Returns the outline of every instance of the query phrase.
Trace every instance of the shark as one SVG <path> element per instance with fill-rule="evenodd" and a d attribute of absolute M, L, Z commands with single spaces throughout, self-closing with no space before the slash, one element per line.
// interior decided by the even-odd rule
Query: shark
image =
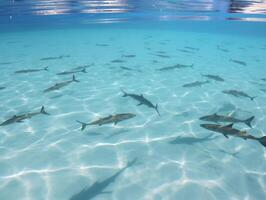
<path fill-rule="evenodd" d="M 245 140 L 249 139 L 258 141 L 259 142 L 265 147 L 266 147 L 266 136 L 260 137 L 256 137 L 249 134 L 245 131 L 242 131 L 235 128 L 233 128 L 233 123 L 232 123 L 228 125 L 210 124 L 201 124 L 200 126 L 208 130 L 219 133 L 223 134 L 226 138 L 230 138 L 228 137 L 229 135 L 232 136 L 242 138 Z"/>
<path fill-rule="evenodd" d="M 217 81 L 223 82 L 224 80 L 224 79 L 217 75 L 205 74 L 200 74 L 203 76 L 209 79 L 211 79 Z"/>
<path fill-rule="evenodd" d="M 121 97 L 130 97 L 134 99 L 140 103 L 136 105 L 138 106 L 142 105 L 146 105 L 147 107 L 155 109 L 158 115 L 160 116 L 160 114 L 158 108 L 158 104 L 155 105 L 153 104 L 141 94 L 141 95 L 127 93 L 121 88 L 120 88 L 123 93 L 123 96 Z"/>
<path fill-rule="evenodd" d="M 41 114 L 48 115 L 50 114 L 46 112 L 44 106 L 42 106 L 40 111 L 38 112 L 31 112 L 24 114 L 19 115 L 15 115 L 5 121 L 0 124 L 0 126 L 4 126 L 15 123 L 22 122 L 27 119 L 29 119 L 35 116 Z"/>
<path fill-rule="evenodd" d="M 56 90 L 58 90 L 68 85 L 73 82 L 79 82 L 79 81 L 75 79 L 75 75 L 73 75 L 72 78 L 72 80 L 65 81 L 58 83 L 57 83 L 54 85 L 48 88 L 43 91 L 44 93 Z"/>
<path fill-rule="evenodd" d="M 183 87 L 200 87 L 205 84 L 210 82 L 208 81 L 208 79 L 207 81 L 197 81 L 190 83 L 184 84 Z"/>
<path fill-rule="evenodd" d="M 255 117 L 256 116 L 253 116 L 247 119 L 241 120 L 243 119 L 238 119 L 231 116 L 227 116 L 219 115 L 216 113 L 215 113 L 211 115 L 207 115 L 199 118 L 201 119 L 199 120 L 208 121 L 214 122 L 216 123 L 221 122 L 238 123 L 245 123 L 247 126 L 252 127 L 251 124 L 251 123 Z"/>
<path fill-rule="evenodd" d="M 92 125 L 96 125 L 101 126 L 105 124 L 108 124 L 113 123 L 115 125 L 120 122 L 125 120 L 130 119 L 136 116 L 135 114 L 129 113 L 124 113 L 120 114 L 110 115 L 109 116 L 101 118 L 95 121 L 88 123 L 82 122 L 77 120 L 77 122 L 81 124 L 82 125 L 81 129 L 82 131 L 87 127 L 85 126 Z"/>
<path fill-rule="evenodd" d="M 78 73 L 80 72 L 87 73 L 86 68 L 84 68 L 80 70 L 66 71 L 65 71 L 58 73 L 56 74 L 58 75 L 66 75 Z"/>
<path fill-rule="evenodd" d="M 244 92 L 243 91 L 235 90 L 225 90 L 221 92 L 225 93 L 223 94 L 227 94 L 237 97 L 243 97 L 251 99 L 249 100 L 253 100 L 257 97 L 256 96 L 252 97 L 253 96 L 250 96 Z"/>
<path fill-rule="evenodd" d="M 28 73 L 37 72 L 44 71 L 48 71 L 48 67 L 46 67 L 42 69 L 28 69 L 15 71 L 14 73 L 18 74 L 23 73 Z"/>

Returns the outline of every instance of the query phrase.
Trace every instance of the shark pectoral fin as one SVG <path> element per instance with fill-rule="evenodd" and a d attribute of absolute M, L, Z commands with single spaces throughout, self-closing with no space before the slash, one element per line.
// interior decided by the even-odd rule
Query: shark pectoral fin
<path fill-rule="evenodd" d="M 116 121 L 115 120 L 114 125 L 117 125 L 118 123 L 118 121 Z"/>
<path fill-rule="evenodd" d="M 228 139 L 229 138 L 226 134 L 222 134 Z"/>
<path fill-rule="evenodd" d="M 15 122 L 20 123 L 25 122 L 22 120 L 20 120 Z"/>
<path fill-rule="evenodd" d="M 139 103 L 139 104 L 136 105 L 138 106 L 143 105 L 141 104 L 143 103 Z"/>

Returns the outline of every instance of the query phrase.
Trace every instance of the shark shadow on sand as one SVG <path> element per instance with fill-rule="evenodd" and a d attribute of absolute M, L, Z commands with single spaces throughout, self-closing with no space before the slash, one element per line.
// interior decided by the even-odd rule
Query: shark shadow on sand
<path fill-rule="evenodd" d="M 173 140 L 167 143 L 172 144 L 183 144 L 192 145 L 196 143 L 198 143 L 207 142 L 215 139 L 219 137 L 218 136 L 212 137 L 214 135 L 213 134 L 209 135 L 205 137 L 201 138 L 189 137 L 185 137 L 179 136 Z"/>
<path fill-rule="evenodd" d="M 128 162 L 126 166 L 117 172 L 113 175 L 108 178 L 107 178 L 102 181 L 96 181 L 95 183 L 88 187 L 86 187 L 76 194 L 75 194 L 68 200 L 88 200 L 92 199 L 101 194 L 108 194 L 112 193 L 108 191 L 104 191 L 108 186 L 115 182 L 118 177 L 128 168 L 131 167 L 136 164 L 137 160 L 136 158 L 129 162 Z"/>

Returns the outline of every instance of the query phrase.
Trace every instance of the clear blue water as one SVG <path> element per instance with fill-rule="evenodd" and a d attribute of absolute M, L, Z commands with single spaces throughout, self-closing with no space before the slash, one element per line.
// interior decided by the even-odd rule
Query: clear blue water
<path fill-rule="evenodd" d="M 221 200 L 228 199 L 264 200 L 266 195 L 266 148 L 257 141 L 231 136 L 227 139 L 220 133 L 211 131 L 200 126 L 207 123 L 225 125 L 230 122 L 209 122 L 200 120 L 201 117 L 215 113 L 240 119 L 246 119 L 255 115 L 251 128 L 244 123 L 235 123 L 233 127 L 259 138 L 266 135 L 266 56 L 266 46 L 265 1 L 168 1 L 164 0 L 140 1 L 113 0 L 107 1 L 35 1 L 25 0 L 23 1 L 0 1 L 0 101 L 0 200 L 86 200 L 90 199 L 145 200 L 164 200 L 187 199 Z M 79 121 L 90 123 L 100 118 L 122 113 L 133 113 L 135 117 L 115 124 L 89 125 L 82 131 Z M 121 89 L 132 94 L 142 95 L 154 105 L 158 104 L 159 116 L 155 109 L 142 105 L 137 106 L 138 102 L 130 97 L 124 97 Z M 253 101 L 247 97 L 238 97 L 222 92 L 226 90 L 237 90 L 256 97 Z M 225 81 L 216 81 L 202 75 L 217 75 Z M 80 82 L 71 82 L 73 74 L 57 75 L 66 72 L 75 72 L 75 78 Z M 202 82 L 202 86 L 183 87 L 196 81 Z M 43 92 L 52 86 L 58 87 L 62 82 L 64 86 L 53 91 Z M 42 106 L 50 115 L 38 114 Z M 40 69 L 40 71 L 28 72 L 19 70 Z M 9 119 L 14 122 L 7 125 L 2 123 Z M 42 69 L 48 66 L 48 71 Z"/>

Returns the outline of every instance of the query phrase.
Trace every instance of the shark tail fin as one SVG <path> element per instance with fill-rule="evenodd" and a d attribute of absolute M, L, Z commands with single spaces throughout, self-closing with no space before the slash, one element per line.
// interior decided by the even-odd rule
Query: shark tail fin
<path fill-rule="evenodd" d="M 194 64 L 191 64 L 190 67 L 193 68 Z"/>
<path fill-rule="evenodd" d="M 87 73 L 86 69 L 85 67 L 82 71 L 81 69 L 81 72 L 86 73 Z"/>
<path fill-rule="evenodd" d="M 262 137 L 257 140 L 265 147 L 266 147 L 266 136 Z"/>
<path fill-rule="evenodd" d="M 48 66 L 43 69 L 44 71 L 48 71 Z"/>
<path fill-rule="evenodd" d="M 121 97 L 125 97 L 129 95 L 121 88 L 119 89 L 123 92 L 123 96 Z"/>
<path fill-rule="evenodd" d="M 40 112 L 41 114 L 50 115 L 50 114 L 46 112 L 44 106 L 42 106 Z"/>
<path fill-rule="evenodd" d="M 81 131 L 83 131 L 86 127 L 88 124 L 77 120 L 76 121 L 82 125 L 81 127 Z"/>
<path fill-rule="evenodd" d="M 250 97 L 251 100 L 253 100 L 258 96 L 253 96 L 255 97 Z"/>
<path fill-rule="evenodd" d="M 75 75 L 72 76 L 72 81 L 75 82 L 81 82 L 75 78 Z"/>
<path fill-rule="evenodd" d="M 160 114 L 158 108 L 158 104 L 156 104 L 155 109 L 159 116 L 160 116 Z"/>
<path fill-rule="evenodd" d="M 244 121 L 244 122 L 247 126 L 252 127 L 251 124 L 251 123 L 255 117 L 256 116 L 253 116 L 245 120 Z"/>

